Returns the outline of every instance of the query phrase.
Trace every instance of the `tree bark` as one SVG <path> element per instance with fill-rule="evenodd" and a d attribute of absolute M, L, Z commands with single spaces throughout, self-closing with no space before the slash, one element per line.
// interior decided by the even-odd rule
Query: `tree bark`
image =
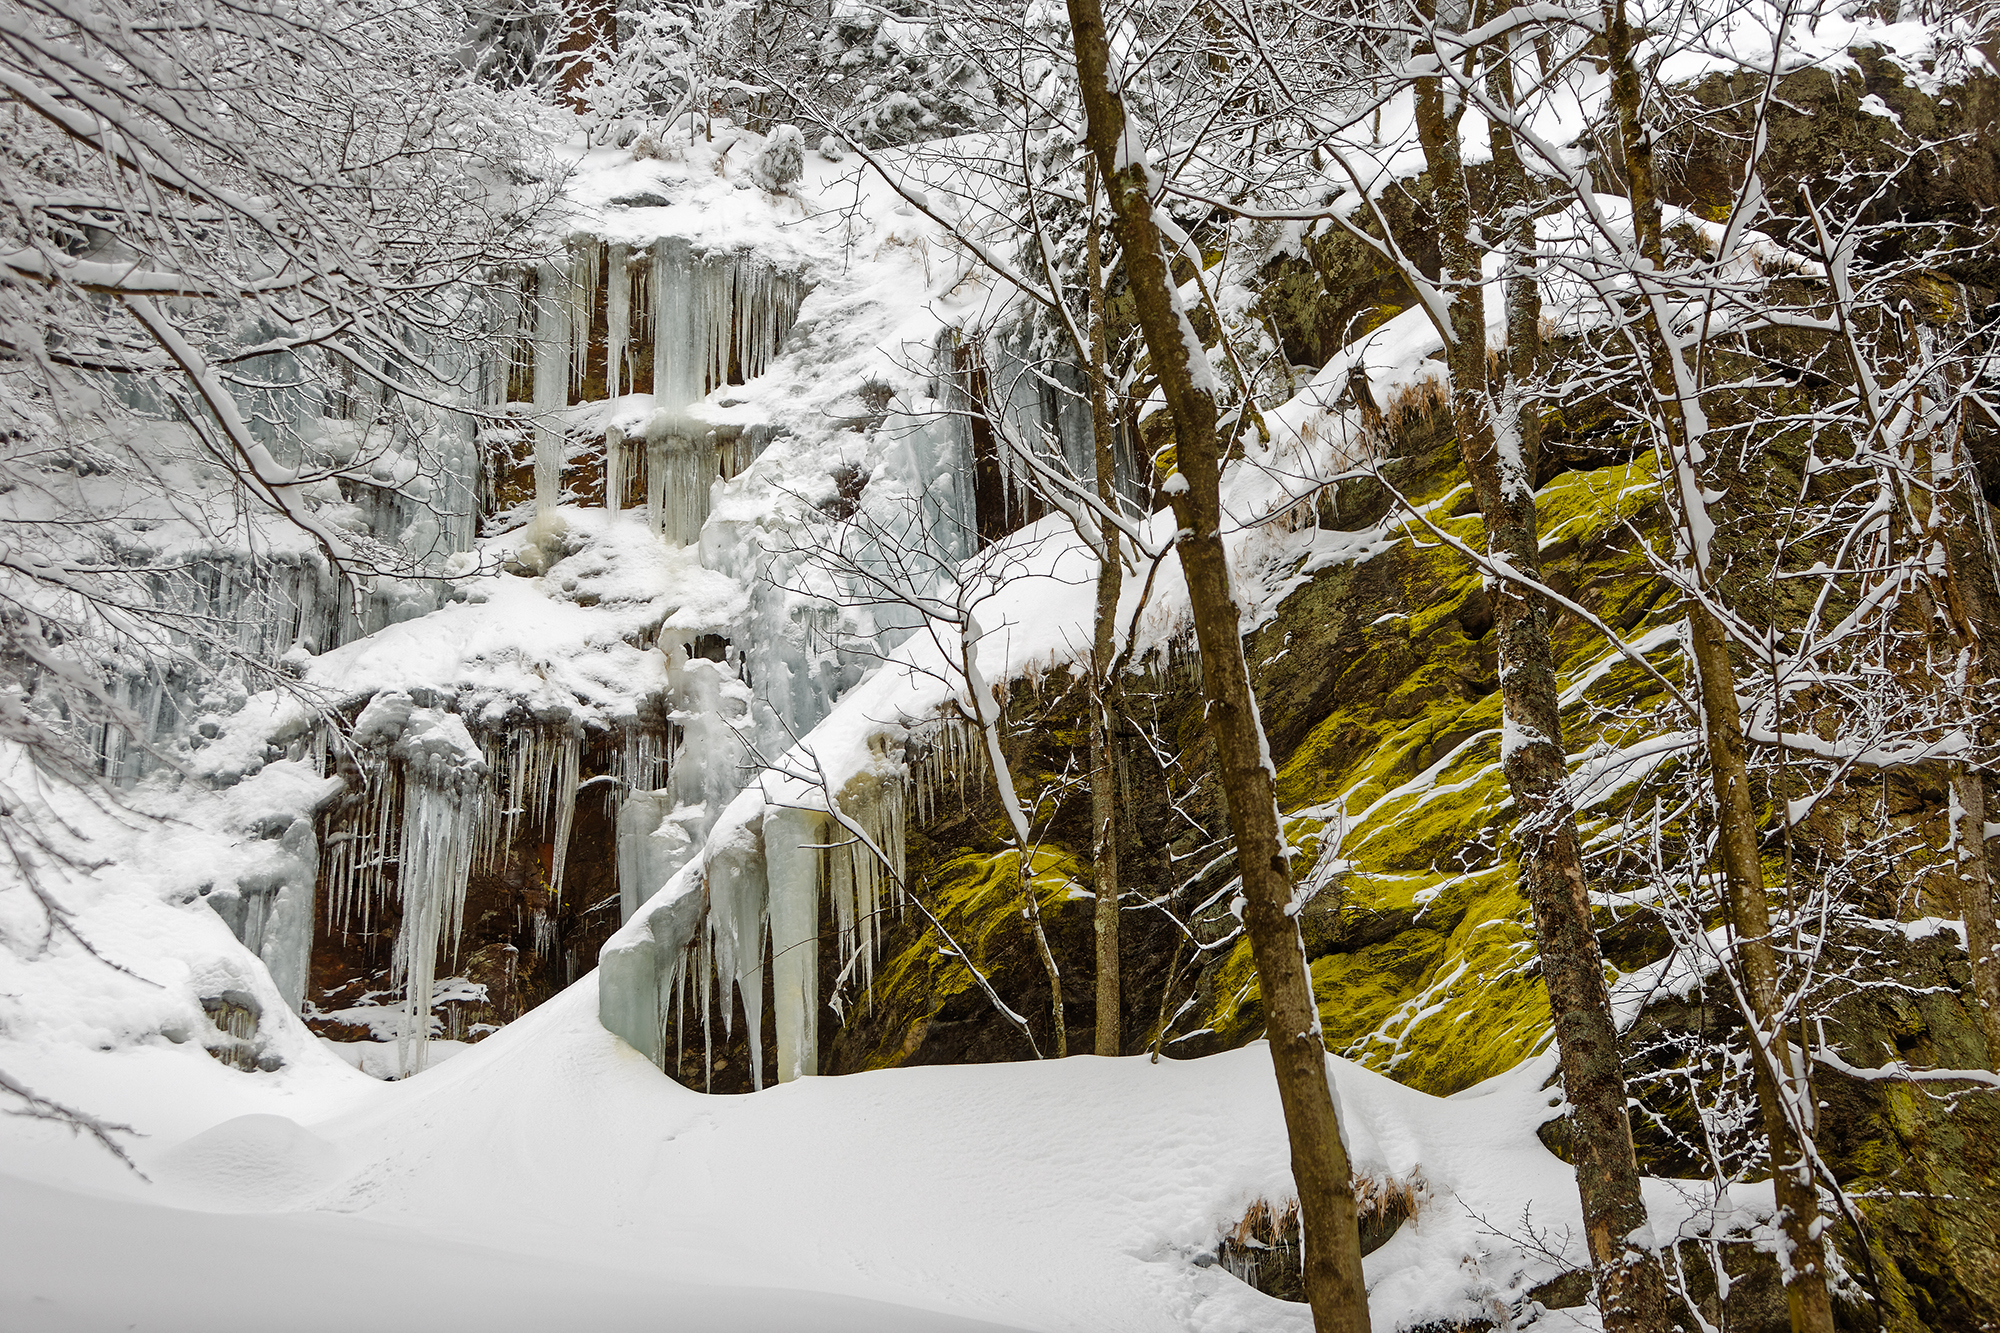
<path fill-rule="evenodd" d="M 1116 682 L 1111 679 L 1116 650 L 1116 621 L 1123 582 L 1117 531 L 1101 519 L 1100 566 L 1097 581 L 1092 664 L 1091 789 L 1095 905 L 1093 919 L 1096 954 L 1096 1005 L 1095 1054 L 1108 1057 L 1122 1054 L 1119 857 L 1116 791 Z M 1116 506 L 1114 428 L 1108 393 L 1108 352 L 1104 321 L 1104 291 L 1094 169 L 1086 163 L 1088 326 L 1086 355 L 1095 449 L 1096 486 L 1099 502 L 1108 508 Z"/>
<path fill-rule="evenodd" d="M 1966 932 L 1976 1021 L 1986 1042 L 1988 1067 L 2000 1072 L 2000 922 L 1996 922 L 1990 861 L 1986 846 L 1986 794 L 1977 754 L 1987 747 L 1980 700 L 1990 649 L 1979 631 L 1981 609 L 1990 614 L 1995 592 L 1984 498 L 1976 483 L 1977 473 L 1965 456 L 1964 404 L 1935 427 L 1943 437 L 1918 441 L 1919 490 L 1929 498 L 1925 537 L 1942 560 L 1931 577 L 1935 585 L 1925 603 L 1926 619 L 1947 628 L 1957 660 L 1954 669 L 1943 677 L 1943 716 L 1956 723 L 1975 752 L 1950 763 L 1952 841 L 1955 863 L 1955 902 Z M 1922 342 L 1913 312 L 1903 309 L 1904 345 L 1921 355 Z M 1948 365 L 1942 374 L 1949 404 L 1963 388 Z M 1960 515 L 1951 500 L 1962 489 L 1972 513 Z M 1921 397 L 1911 406 L 1912 416 L 1921 415 Z M 1850 359 L 1859 357 L 1855 343 L 1848 339 Z M 1964 533 L 1979 534 L 1967 543 Z"/>
<path fill-rule="evenodd" d="M 1665 1276 L 1653 1253 L 1628 1115 L 1619 1040 L 1589 907 L 1582 855 L 1568 788 L 1557 675 L 1544 601 L 1510 580 L 1493 580 L 1503 718 L 1502 767 L 1517 808 L 1515 839 L 1522 883 L 1530 903 L 1577 1151 L 1577 1181 L 1604 1327 L 1612 1333 L 1665 1333 L 1669 1323 Z M 1454 421 L 1467 474 L 1483 516 L 1489 554 L 1539 583 L 1538 516 L 1532 482 L 1540 435 L 1532 403 L 1523 404 L 1539 344 L 1540 299 L 1532 266 L 1534 235 L 1526 177 L 1503 118 L 1490 122 L 1497 201 L 1506 209 L 1508 358 L 1497 398 L 1489 380 L 1482 261 L 1460 149 L 1460 116 L 1448 108 L 1442 78 L 1418 79 L 1415 91 L 1416 122 L 1432 180 L 1451 315 L 1447 357 Z M 1513 104 L 1511 70 L 1505 55 L 1489 61 L 1488 83 L 1503 106 Z"/>
<path fill-rule="evenodd" d="M 1957 762 L 1951 766 L 1953 832 L 1957 863 L 1957 904 L 1965 925 L 1971 965 L 1975 1010 L 1987 1047 L 1988 1067 L 2000 1072 L 2000 925 L 1996 920 L 1988 860 L 1984 847 L 1986 810 L 1983 776 L 1970 764 Z"/>
<path fill-rule="evenodd" d="M 1351 1164 L 1347 1158 L 1298 922 L 1275 798 L 1275 776 L 1250 683 L 1220 529 L 1221 444 L 1212 375 L 1173 282 L 1153 212 L 1146 162 L 1134 151 L 1099 0 L 1067 0 L 1086 122 L 1086 139 L 1106 186 L 1134 307 L 1173 425 L 1178 477 L 1169 485 L 1201 659 L 1207 718 L 1242 874 L 1242 915 L 1256 965 L 1303 1221 L 1305 1286 L 1318 1333 L 1363 1333 L 1371 1327 L 1361 1264 Z"/>
<path fill-rule="evenodd" d="M 1691 552 L 1694 592 L 1682 600 L 1688 616 L 1727 885 L 1727 909 L 1758 1055 L 1754 1060 L 1756 1090 L 1769 1145 L 1776 1199 L 1790 1252 L 1780 1258 L 1793 1333 L 1831 1333 L 1833 1325 L 1818 1195 L 1813 1170 L 1787 1104 L 1809 1131 L 1816 1108 L 1808 1079 L 1781 1018 L 1780 971 L 1771 922 L 1733 668 L 1725 629 L 1703 599 L 1717 590 L 1689 506 L 1705 504 L 1698 486 L 1664 485 Z M 1644 123 L 1640 77 L 1634 58 L 1635 37 L 1623 0 L 1608 0 L 1603 10 L 1613 101 L 1633 217 L 1647 350 L 1652 362 L 1652 388 L 1661 412 L 1666 471 L 1692 470 L 1698 456 L 1683 395 L 1700 392 L 1674 343 L 1676 331 L 1662 326 L 1662 301 L 1650 295 L 1665 266 L 1660 204 L 1653 183 L 1651 135 Z"/>

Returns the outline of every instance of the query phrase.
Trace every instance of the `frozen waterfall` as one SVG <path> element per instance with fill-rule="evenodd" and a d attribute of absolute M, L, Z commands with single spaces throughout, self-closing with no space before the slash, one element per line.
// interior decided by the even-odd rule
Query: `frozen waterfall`
<path fill-rule="evenodd" d="M 819 1072 L 818 1028 L 824 1009 L 866 1002 L 890 920 L 906 906 L 906 811 L 933 811 L 953 793 L 962 801 L 983 772 L 975 735 L 957 720 L 935 719 L 912 728 L 892 727 L 873 734 L 853 771 L 817 787 L 769 775 L 734 799 L 699 857 L 689 860 L 600 953 L 600 1019 L 606 1027 L 671 1072 L 693 1023 L 700 1024 L 704 1052 L 712 1053 L 711 1014 L 721 1004 L 726 1036 L 732 986 L 754 1024 L 761 1023 L 763 940 L 769 939 L 777 1076 L 782 1082 Z M 820 976 L 821 923 L 829 923 L 835 976 Z M 762 1086 L 761 1058 L 752 1082 Z"/>
<path fill-rule="evenodd" d="M 578 237 L 534 274 L 534 297 L 521 311 L 533 357 L 531 380 L 536 516 L 545 521 L 561 502 L 569 446 L 564 410 L 573 404 L 650 391 L 655 414 L 643 431 L 644 447 L 635 469 L 625 432 L 606 436 L 604 465 L 606 506 L 622 509 L 635 479 L 641 476 L 650 526 L 675 544 L 693 543 L 708 512 L 711 485 L 747 464 L 741 448 L 763 437 L 721 432 L 687 410 L 720 387 L 753 379 L 767 371 L 796 319 L 806 288 L 801 275 L 744 252 L 699 250 L 683 237 L 663 237 L 644 247 Z"/>

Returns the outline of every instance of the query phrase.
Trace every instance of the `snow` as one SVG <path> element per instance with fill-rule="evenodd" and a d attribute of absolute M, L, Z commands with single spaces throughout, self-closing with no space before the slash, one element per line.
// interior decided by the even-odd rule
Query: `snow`
<path fill-rule="evenodd" d="M 214 1216 L 150 1203 L 109 1200 L 0 1176 L 0 1231 L 19 1279 L 0 1291 L 0 1322 L 15 1333 L 67 1333 L 115 1327 L 157 1333 L 260 1333 L 344 1333 L 370 1327 L 482 1328 L 500 1331 L 575 1327 L 580 1316 L 603 1328 L 652 1327 L 670 1310 L 673 1328 L 690 1333 L 762 1333 L 807 1329 L 835 1333 L 997 1333 L 1001 1325 L 835 1294 L 657 1276 L 649 1272 L 441 1237 L 417 1237 L 402 1229 L 320 1214 L 262 1215 L 252 1227 L 224 1220 L 221 1244 L 192 1242 L 200 1228 L 217 1226 Z M 105 1256 L 116 1255 L 116 1280 L 105 1280 Z"/>
<path fill-rule="evenodd" d="M 421 1314 L 448 1327 L 541 1328 L 558 1308 L 565 1325 L 621 1326 L 658 1299 L 686 1300 L 687 1327 L 955 1329 L 962 1318 L 1040 1330 L 1304 1330 L 1305 1311 L 1262 1296 L 1202 1259 L 1254 1200 L 1287 1197 L 1289 1158 L 1267 1050 L 1259 1045 L 1196 1061 L 1130 1059 L 890 1070 L 833 1079 L 798 1078 L 749 1097 L 709 1097 L 677 1085 L 600 1023 L 596 973 L 505 1029 L 404 1081 L 384 1084 L 353 1069 L 345 1052 L 313 1038 L 275 993 L 264 969 L 201 902 L 176 895 L 193 859 L 229 854 L 216 835 L 185 824 L 138 827 L 117 847 L 118 873 L 82 876 L 64 888 L 80 930 L 128 975 L 59 940 L 36 958 L 1 951 L 0 1067 L 42 1093 L 134 1127 L 127 1142 L 148 1183 L 52 1125 L 0 1120 L 0 1238 L 22 1275 L 0 1289 L 0 1327 L 67 1332 L 109 1326 L 263 1331 L 281 1301 L 290 1331 Z M 1574 1177 L 1534 1136 L 1552 1109 L 1543 1059 L 1447 1100 L 1427 1096 L 1344 1061 L 1330 1060 L 1358 1170 L 1380 1180 L 1421 1180 L 1429 1202 L 1366 1266 L 1379 1328 L 1468 1315 L 1519 1295 L 1581 1257 Z M 204 1051 L 199 997 L 227 992 L 257 1003 L 262 1073 L 230 1068 Z M 257 1302 L 187 1255 L 190 1236 L 215 1237 L 233 1275 L 254 1274 Z M 279 764 L 209 799 L 242 802 L 295 775 L 297 765 Z M 1664 1228 L 1688 1222 L 1698 1211 L 1665 1181 L 1651 1195 Z M 119 1282 L 100 1280 L 107 1247 L 119 1254 Z"/>
<path fill-rule="evenodd" d="M 707 1097 L 679 1087 L 597 1024 L 593 977 L 443 1066 L 402 1084 L 335 1078 L 314 1062 L 251 1077 L 164 1042 L 91 1058 L 69 1050 L 35 1070 L 43 1091 L 83 1102 L 142 1131 L 133 1153 L 152 1183 L 127 1176 L 49 1126 L 11 1124 L 0 1139 L 0 1240 L 20 1261 L 0 1311 L 7 1328 L 74 1329 L 170 1310 L 141 1328 L 265 1329 L 274 1298 L 314 1329 L 369 1308 L 436 1310 L 448 1326 L 535 1327 L 565 1297 L 564 1324 L 617 1325 L 640 1289 L 689 1290 L 720 1327 L 821 1328 L 856 1302 L 881 1302 L 879 1327 L 956 1328 L 949 1314 L 1025 1329 L 1306 1329 L 1306 1315 L 1194 1262 L 1254 1199 L 1285 1197 L 1287 1150 L 1267 1051 L 1260 1045 L 1197 1061 L 1079 1058 L 1041 1064 L 908 1069 L 789 1083 L 752 1097 Z M 1359 1171 L 1381 1179 L 1422 1179 L 1430 1196 L 1417 1220 L 1365 1261 L 1379 1327 L 1459 1316 L 1553 1276 L 1555 1265 L 1502 1234 L 1524 1216 L 1574 1260 L 1581 1226 L 1571 1174 L 1533 1135 L 1551 1102 L 1534 1065 L 1445 1101 L 1338 1060 L 1332 1062 Z M 256 1273 L 260 1302 L 214 1303 L 203 1271 L 177 1266 L 178 1236 L 226 1233 L 232 1270 Z M 90 1282 L 106 1237 L 116 1238 L 124 1282 Z M 371 1276 L 355 1290 L 327 1280 L 326 1263 Z M 18 1068 L 22 1039 L 12 1036 L 0 1056 Z M 255 1212 L 254 1230 L 221 1219 Z"/>

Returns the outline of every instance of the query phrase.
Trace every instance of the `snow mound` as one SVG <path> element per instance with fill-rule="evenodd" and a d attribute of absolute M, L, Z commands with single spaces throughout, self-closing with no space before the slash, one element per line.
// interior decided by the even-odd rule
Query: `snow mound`
<path fill-rule="evenodd" d="M 165 1155 L 156 1171 L 162 1183 L 216 1211 L 269 1212 L 297 1204 L 337 1181 L 341 1166 L 340 1152 L 330 1143 L 282 1114 L 254 1113 L 230 1119 L 182 1143 Z"/>

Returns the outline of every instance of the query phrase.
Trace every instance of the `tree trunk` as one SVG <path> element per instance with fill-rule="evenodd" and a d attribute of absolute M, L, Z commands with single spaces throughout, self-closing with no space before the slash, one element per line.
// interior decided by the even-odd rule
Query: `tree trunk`
<path fill-rule="evenodd" d="M 1503 719 L 1502 766 L 1518 811 L 1515 834 L 1522 884 L 1529 898 L 1577 1148 L 1577 1180 L 1604 1327 L 1612 1333 L 1663 1333 L 1669 1327 L 1664 1273 L 1642 1240 L 1650 1235 L 1630 1128 L 1619 1041 L 1590 912 L 1580 844 L 1568 791 L 1557 674 L 1543 600 L 1508 579 L 1493 581 Z M 1447 359 L 1454 421 L 1467 473 L 1483 516 L 1488 552 L 1532 580 L 1540 580 L 1533 474 L 1540 436 L 1533 403 L 1522 404 L 1539 346 L 1540 299 L 1531 265 L 1534 248 L 1527 179 L 1503 121 L 1491 122 L 1498 202 L 1515 215 L 1503 220 L 1509 253 L 1507 292 L 1509 359 L 1497 401 L 1489 381 L 1482 262 L 1460 150 L 1458 113 L 1448 111 L 1441 79 L 1417 80 L 1415 103 L 1419 134 L 1432 178 L 1451 315 Z M 1489 81 L 1502 105 L 1512 105 L 1511 71 L 1504 55 L 1490 63 Z"/>
<path fill-rule="evenodd" d="M 1969 763 L 1955 763 L 1951 767 L 1953 835 L 1957 862 L 1957 904 L 1965 925 L 1971 965 L 1975 1010 L 1987 1047 L 1988 1067 L 2000 1072 L 2000 924 L 1996 924 L 1991 880 L 1985 848 L 1985 794 L 1982 775 Z"/>
<path fill-rule="evenodd" d="M 1122 1053 L 1118 826 L 1116 818 L 1116 682 L 1111 679 L 1116 647 L 1116 623 L 1122 583 L 1122 570 L 1116 529 L 1100 519 L 1100 567 L 1097 581 L 1092 665 L 1091 790 L 1095 900 L 1093 921 L 1096 953 L 1096 1055 L 1116 1056 Z M 1117 505 L 1113 426 L 1108 393 L 1108 353 L 1104 322 L 1104 292 L 1094 170 L 1086 163 L 1088 348 L 1082 349 L 1087 361 L 1095 451 L 1096 485 L 1099 502 L 1108 508 Z"/>
<path fill-rule="evenodd" d="M 581 113 L 587 109 L 581 98 L 581 91 L 593 72 L 594 66 L 589 57 L 595 47 L 601 46 L 615 52 L 617 37 L 617 7 L 599 0 L 565 5 L 562 15 L 563 31 L 557 46 L 558 77 L 557 88 L 573 109 Z"/>
<path fill-rule="evenodd" d="M 1054 1032 L 1055 1057 L 1059 1059 L 1067 1057 L 1067 1031 L 1060 971 L 1049 944 L 1034 887 L 1031 848 L 1020 843 L 1017 847 L 1017 871 L 1023 903 L 1023 914 L 1028 922 L 1038 955 L 1049 978 L 1051 997 L 1051 1021 Z"/>
<path fill-rule="evenodd" d="M 1786 1105 L 1789 1098 L 1809 1126 L 1814 1112 L 1810 1089 L 1793 1059 L 1793 1043 L 1781 1020 L 1779 961 L 1771 933 L 1769 908 L 1732 666 L 1721 627 L 1698 600 L 1689 599 L 1688 606 L 1728 889 L 1728 911 L 1746 996 L 1754 1019 L 1753 1039 L 1763 1046 L 1766 1058 L 1755 1059 L 1756 1087 L 1770 1151 L 1776 1197 L 1791 1250 L 1786 1290 L 1793 1333 L 1830 1333 L 1833 1327 L 1815 1179 Z"/>
<path fill-rule="evenodd" d="M 1132 154 L 1119 78 L 1114 72 L 1100 0 L 1067 0 L 1086 121 L 1086 140 L 1106 185 L 1134 307 L 1175 430 L 1178 493 L 1170 495 L 1180 532 L 1178 554 L 1186 578 L 1201 658 L 1207 718 L 1241 868 L 1244 924 L 1252 946 L 1300 1203 L 1305 1242 L 1304 1279 L 1317 1333 L 1362 1333 L 1370 1327 L 1352 1180 L 1297 920 L 1275 798 L 1275 780 L 1243 653 L 1238 610 L 1232 595 L 1221 534 L 1220 473 L 1222 463 L 1214 382 L 1169 272 L 1149 193 L 1145 160 Z"/>
<path fill-rule="evenodd" d="M 1794 1046 L 1780 1016 L 1779 974 L 1734 676 L 1725 630 L 1702 598 L 1715 587 L 1692 507 L 1706 504 L 1698 483 L 1664 485 L 1690 550 L 1696 594 L 1685 597 L 1727 881 L 1727 907 L 1759 1058 L 1754 1060 L 1756 1089 L 1769 1145 L 1776 1196 L 1790 1253 L 1780 1257 L 1793 1333 L 1831 1333 L 1833 1326 L 1817 1186 L 1792 1114 L 1809 1130 L 1816 1110 L 1806 1071 L 1794 1061 Z M 1651 135 L 1643 122 L 1640 77 L 1633 56 L 1635 36 L 1621 0 L 1608 0 L 1604 12 L 1613 99 L 1632 210 L 1638 257 L 1651 268 L 1642 273 L 1639 300 L 1647 311 L 1644 344 L 1653 363 L 1653 389 L 1662 413 L 1664 472 L 1691 472 L 1698 456 L 1683 395 L 1700 393 L 1676 343 L 1677 331 L 1662 325 L 1662 302 L 1647 298 L 1654 276 L 1665 271 L 1660 205 L 1653 184 Z"/>
<path fill-rule="evenodd" d="M 960 662 L 975 725 L 979 728 L 996 792 L 1008 821 L 1012 844 L 1017 860 L 1017 880 L 1022 899 L 1022 913 L 1050 982 L 1050 1004 L 1056 1059 L 1067 1057 L 1067 1033 L 1061 974 L 1049 944 L 1034 887 L 1033 849 L 1035 844 L 1025 807 L 1021 804 L 1003 746 L 1001 733 L 1002 711 L 995 694 L 979 666 L 979 645 L 984 633 L 975 614 L 967 613 L 961 627 Z"/>

